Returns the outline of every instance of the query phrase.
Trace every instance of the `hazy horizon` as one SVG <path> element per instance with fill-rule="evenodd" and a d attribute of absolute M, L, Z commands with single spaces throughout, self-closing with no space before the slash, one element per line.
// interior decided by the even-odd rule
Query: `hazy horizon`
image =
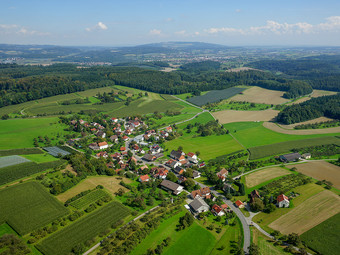
<path fill-rule="evenodd" d="M 96 2 L 90 0 L 60 1 L 56 2 L 37 0 L 28 1 L 12 0 L 2 0 L 0 6 L 0 44 L 25 44 L 71 46 L 104 46 L 108 47 L 131 46 L 152 43 L 173 41 L 214 43 L 229 46 L 276 46 L 289 47 L 340 46 L 340 2 L 334 0 L 316 1 L 304 0 L 296 1 L 290 0 L 283 2 L 261 0 L 257 1 L 246 0 L 241 2 L 215 0 L 208 2 L 203 0 L 171 1 L 157 1 L 151 0 L 141 1 L 133 0 L 124 2 L 104 0 Z"/>

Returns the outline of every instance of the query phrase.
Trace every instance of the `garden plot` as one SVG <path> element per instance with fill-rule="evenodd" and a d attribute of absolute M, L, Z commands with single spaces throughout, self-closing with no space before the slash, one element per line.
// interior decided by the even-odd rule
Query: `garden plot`
<path fill-rule="evenodd" d="M 10 156 L 0 157 L 0 168 L 1 168 L 5 167 L 19 164 L 29 162 L 31 162 L 31 160 L 29 160 L 23 157 L 15 155 Z"/>
<path fill-rule="evenodd" d="M 250 188 L 258 185 L 262 183 L 278 177 L 286 175 L 291 174 L 291 172 L 287 170 L 280 167 L 270 167 L 272 168 L 268 168 L 258 171 L 255 172 L 245 176 L 246 184 L 247 187 Z"/>

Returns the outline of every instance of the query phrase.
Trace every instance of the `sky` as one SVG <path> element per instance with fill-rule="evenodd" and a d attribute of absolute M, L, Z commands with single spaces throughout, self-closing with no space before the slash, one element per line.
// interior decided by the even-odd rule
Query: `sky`
<path fill-rule="evenodd" d="M 0 43 L 17 44 L 40 44 L 78 46 L 129 46 L 150 43 L 173 41 L 193 41 L 213 43 L 231 46 L 265 46 L 269 45 L 282 46 L 340 46 L 340 0 L 334 0 L 210 0 L 127 0 L 123 1 L 115 0 L 0 0 Z"/>

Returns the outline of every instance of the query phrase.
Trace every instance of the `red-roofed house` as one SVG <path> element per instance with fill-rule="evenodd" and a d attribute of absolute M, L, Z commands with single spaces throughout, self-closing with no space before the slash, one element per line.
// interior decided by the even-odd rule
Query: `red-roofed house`
<path fill-rule="evenodd" d="M 99 158 L 102 157 L 107 158 L 108 156 L 107 152 L 106 151 L 102 151 L 98 153 L 95 155 Z"/>
<path fill-rule="evenodd" d="M 228 211 L 228 205 L 227 204 L 223 204 L 220 206 L 224 211 Z"/>
<path fill-rule="evenodd" d="M 211 192 L 209 187 L 205 187 L 201 188 L 202 189 L 192 191 L 191 194 L 192 198 L 195 199 L 197 195 L 198 196 L 202 198 L 204 198 L 209 195 L 210 195 Z"/>
<path fill-rule="evenodd" d="M 120 147 L 120 151 L 126 151 L 126 147 Z"/>
<path fill-rule="evenodd" d="M 277 199 L 277 204 L 279 208 L 288 208 L 289 206 L 289 202 L 290 204 L 288 197 L 283 194 L 282 194 L 278 196 Z"/>
<path fill-rule="evenodd" d="M 168 127 L 166 127 L 166 131 L 168 132 L 172 132 L 172 127 L 170 126 Z"/>
<path fill-rule="evenodd" d="M 99 149 L 104 149 L 108 148 L 108 146 L 107 142 L 100 142 L 99 144 L 98 142 Z"/>
<path fill-rule="evenodd" d="M 124 136 L 121 138 L 125 141 L 129 139 L 129 137 L 125 136 Z"/>
<path fill-rule="evenodd" d="M 222 216 L 226 213 L 224 213 L 222 208 L 220 206 L 216 204 L 215 203 L 212 207 L 212 208 L 211 212 L 216 216 Z"/>
<path fill-rule="evenodd" d="M 139 182 L 148 182 L 150 178 L 148 175 L 143 175 L 139 177 Z"/>
<path fill-rule="evenodd" d="M 242 201 L 238 200 L 235 202 L 235 205 L 239 208 L 244 208 L 244 203 Z"/>

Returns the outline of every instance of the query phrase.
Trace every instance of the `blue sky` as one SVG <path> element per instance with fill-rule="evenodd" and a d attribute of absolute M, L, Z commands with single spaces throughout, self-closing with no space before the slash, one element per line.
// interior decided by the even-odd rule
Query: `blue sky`
<path fill-rule="evenodd" d="M 29 44 L 80 45 L 96 45 L 111 46 L 134 45 L 156 42 L 173 41 L 197 41 L 215 43 L 234 46 L 241 45 L 323 45 L 340 46 L 340 0 L 334 0 L 242 0 L 238 1 L 220 0 L 127 0 L 123 1 L 111 0 L 12 0 L 0 0 L 0 43 Z"/>

